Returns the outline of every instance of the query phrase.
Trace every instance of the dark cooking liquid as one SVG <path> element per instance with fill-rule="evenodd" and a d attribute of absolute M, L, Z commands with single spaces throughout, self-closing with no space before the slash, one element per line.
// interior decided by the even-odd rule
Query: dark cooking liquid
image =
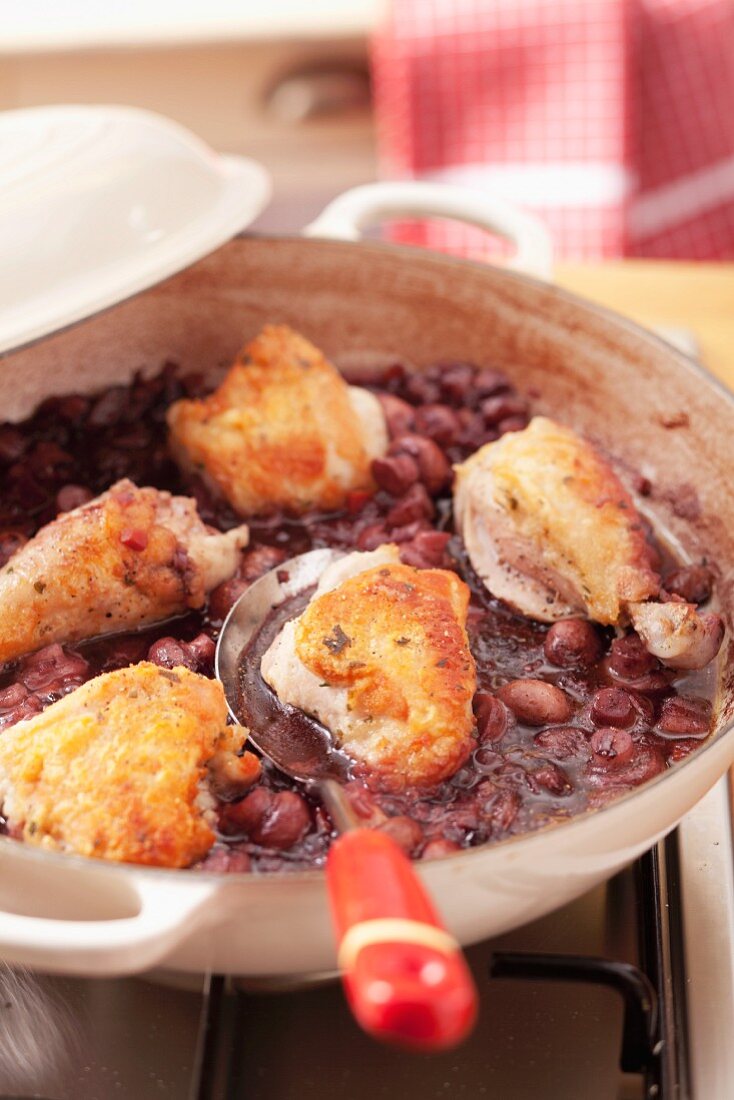
<path fill-rule="evenodd" d="M 304 610 L 315 590 L 313 586 L 273 608 L 240 656 L 239 663 L 237 715 L 241 723 L 253 731 L 265 732 L 263 748 L 274 761 L 288 762 L 289 771 L 301 780 L 335 778 L 344 781 L 350 779 L 351 762 L 346 755 L 338 751 L 328 731 L 298 708 L 280 702 L 261 675 L 261 659 L 286 623 Z M 254 742 L 260 743 L 258 733 L 253 733 Z"/>
<path fill-rule="evenodd" d="M 366 823 L 387 829 L 413 855 L 429 858 L 558 822 L 619 795 L 677 762 L 705 739 L 714 681 L 713 670 L 675 676 L 653 661 L 651 667 L 635 668 L 635 655 L 611 647 L 613 631 L 600 631 L 603 656 L 589 666 L 561 668 L 547 662 L 543 647 L 548 628 L 513 614 L 490 596 L 472 572 L 452 527 L 450 491 L 430 492 L 430 469 L 417 487 L 384 486 L 372 497 L 352 493 L 343 512 L 292 519 L 277 516 L 251 523 L 251 541 L 237 575 L 214 591 L 206 608 L 152 628 L 73 646 L 52 646 L 0 670 L 0 730 L 36 712 L 96 674 L 147 658 L 168 667 L 181 663 L 212 676 L 212 645 L 226 611 L 251 581 L 287 558 L 321 546 L 368 550 L 385 541 L 396 541 L 408 564 L 455 568 L 472 590 L 467 630 L 476 661 L 480 692 L 492 692 L 509 681 L 533 677 L 558 685 L 573 699 L 576 711 L 564 727 L 538 727 L 508 719 L 505 729 L 479 727 L 477 747 L 461 770 L 434 790 L 387 794 L 366 779 L 349 779 L 346 789 Z M 233 525 L 237 518 L 210 498 L 202 486 L 185 483 L 166 450 L 165 408 L 178 397 L 203 393 L 200 377 L 179 378 L 171 365 L 157 378 L 112 388 L 90 399 L 75 395 L 48 401 L 26 423 L 0 426 L 0 563 L 43 524 L 125 476 L 140 484 L 196 495 L 204 520 L 223 529 Z M 498 372 L 452 362 L 413 377 L 398 366 L 361 381 L 375 391 L 400 397 L 412 406 L 410 432 L 434 440 L 451 463 L 461 460 L 482 444 L 527 423 L 528 405 Z M 333 831 L 323 807 L 296 792 L 293 784 L 265 762 L 261 780 L 242 803 L 220 804 L 221 835 L 200 869 L 270 871 L 311 867 L 323 863 Z M 620 686 L 634 704 L 634 719 L 624 727 L 633 742 L 623 761 L 599 749 L 598 730 L 611 724 L 591 711 L 595 691 Z M 388 414 L 393 438 L 406 430 L 404 406 Z M 673 723 L 665 718 L 678 695 L 684 699 Z"/>

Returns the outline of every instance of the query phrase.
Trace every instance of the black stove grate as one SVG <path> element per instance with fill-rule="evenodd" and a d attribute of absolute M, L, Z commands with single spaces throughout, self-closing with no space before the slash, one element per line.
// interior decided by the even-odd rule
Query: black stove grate
<path fill-rule="evenodd" d="M 490 976 L 598 984 L 612 988 L 622 996 L 624 1004 L 623 1030 L 620 1057 L 620 1068 L 627 1073 L 653 1073 L 659 1042 L 658 999 L 651 981 L 639 968 L 628 963 L 587 956 L 508 952 L 494 954 L 490 967 Z"/>
<path fill-rule="evenodd" d="M 651 1100 L 686 1100 L 690 1095 L 687 1048 L 686 984 L 677 836 L 673 834 L 639 858 L 635 866 L 635 886 L 637 899 L 640 966 L 613 960 L 583 956 L 522 953 L 495 953 L 490 966 L 490 976 L 582 982 L 609 986 L 621 994 L 624 1004 L 624 1018 L 619 1063 L 623 1072 L 643 1074 L 645 1081 L 645 1096 Z"/>

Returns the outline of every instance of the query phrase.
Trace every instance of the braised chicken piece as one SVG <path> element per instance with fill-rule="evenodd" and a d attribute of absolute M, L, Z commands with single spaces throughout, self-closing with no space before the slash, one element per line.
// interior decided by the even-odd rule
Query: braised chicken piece
<path fill-rule="evenodd" d="M 661 590 L 644 527 L 631 497 L 607 462 L 587 442 L 569 429 L 543 417 L 535 417 L 526 429 L 508 434 L 481 448 L 456 470 L 455 517 L 473 566 L 491 593 L 524 615 L 544 622 L 584 615 L 604 625 L 626 625 L 631 621 L 651 651 L 670 667 L 701 668 L 716 655 L 724 632 L 719 615 L 700 613 L 692 604 L 652 602 Z"/>
<path fill-rule="evenodd" d="M 175 868 L 188 866 L 203 856 L 215 841 L 210 822 L 212 800 L 205 787 L 206 765 L 219 750 L 235 747 L 235 727 L 227 727 L 227 709 L 221 684 L 180 667 L 170 671 L 147 662 L 95 677 L 33 718 L 13 725 L 0 737 L 0 804 L 11 833 L 41 848 L 115 861 Z"/>
<path fill-rule="evenodd" d="M 370 471 L 371 460 L 385 453 L 388 442 L 384 413 L 377 398 L 366 390 L 350 386 L 315 346 L 286 326 L 269 326 L 243 351 L 217 390 L 204 400 L 179 400 L 169 408 L 168 419 L 172 452 L 185 470 L 199 474 L 213 491 L 224 498 L 241 515 L 269 514 L 282 510 L 297 514 L 313 509 L 327 510 L 341 507 L 350 491 L 374 489 Z"/>
<path fill-rule="evenodd" d="M 95 499 L 61 516 L 43 528 L 0 569 L 0 662 L 6 662 L 56 641 L 71 642 L 148 624 L 203 605 L 208 591 L 235 573 L 249 534 L 245 525 L 222 534 L 206 526 L 199 517 L 194 500 L 149 488 L 139 488 L 125 479 Z"/>
<path fill-rule="evenodd" d="M 720 615 L 713 612 L 700 612 L 695 605 L 684 602 L 673 601 L 664 603 L 647 603 L 631 604 L 628 609 L 632 625 L 643 641 L 648 651 L 669 667 L 680 669 L 700 669 L 716 657 L 723 641 L 724 625 Z"/>
<path fill-rule="evenodd" d="M 604 625 L 619 622 L 625 602 L 645 600 L 658 594 L 660 581 L 652 566 L 644 529 L 630 496 L 611 469 L 585 440 L 547 418 L 535 417 L 525 430 L 506 434 L 496 442 L 485 445 L 458 468 L 455 500 L 457 521 L 473 565 L 493 594 L 524 614 L 544 622 L 584 613 Z"/>
<path fill-rule="evenodd" d="M 469 596 L 468 587 L 451 571 L 413 568 L 400 563 L 397 547 L 390 544 L 370 553 L 351 553 L 327 569 L 309 605 L 299 617 L 286 624 L 262 659 L 262 675 L 283 702 L 298 707 L 325 725 L 348 754 L 374 772 L 382 784 L 390 789 L 435 785 L 454 773 L 464 762 L 475 743 L 472 701 L 476 685 L 476 672 L 465 629 Z"/>

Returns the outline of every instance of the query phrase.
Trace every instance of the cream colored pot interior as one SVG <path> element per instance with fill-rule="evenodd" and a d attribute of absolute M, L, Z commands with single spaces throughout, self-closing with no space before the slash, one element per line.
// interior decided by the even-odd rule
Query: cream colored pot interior
<path fill-rule="evenodd" d="M 75 327 L 4 357 L 0 374 L 0 408 L 3 418 L 20 419 L 48 395 L 92 390 L 127 381 L 138 370 L 155 374 L 166 360 L 215 377 L 265 322 L 287 323 L 299 329 L 348 372 L 351 365 L 402 360 L 416 367 L 445 358 L 502 366 L 520 389 L 534 396 L 534 406 L 584 432 L 609 452 L 623 477 L 645 474 L 654 487 L 644 506 L 687 556 L 711 558 L 721 572 L 717 594 L 731 624 L 734 574 L 734 497 L 727 486 L 734 459 L 734 400 L 693 363 L 656 338 L 554 288 L 501 270 L 374 244 L 350 244 L 317 240 L 236 239 L 183 273 Z M 471 852 L 420 869 L 452 927 L 466 943 L 538 915 L 616 870 L 670 827 L 725 769 L 734 755 L 731 734 L 615 806 L 553 830 Z M 177 933 L 150 932 L 147 965 L 165 955 L 169 964 L 192 968 L 208 965 L 241 973 L 310 971 L 333 961 L 321 875 L 279 877 L 226 876 L 215 905 L 201 903 L 201 937 L 190 920 L 176 922 L 173 904 L 169 924 Z M 64 958 L 54 958 L 45 927 L 33 939 L 24 924 L 6 933 L 0 918 L 0 942 L 9 956 L 60 968 L 120 970 L 140 967 L 141 957 L 111 952 L 100 930 L 98 951 L 64 938 Z M 76 860 L 76 874 L 119 885 L 118 869 L 129 883 L 166 883 L 195 909 L 193 891 L 202 889 L 209 876 L 163 875 L 131 869 L 81 868 Z M 734 664 L 730 630 L 722 657 L 723 681 L 718 717 L 719 730 L 734 711 Z M 31 879 L 47 858 L 7 841 L 0 854 L 5 876 L 20 861 Z M 276 914 L 298 904 L 300 936 L 284 939 Z M 55 881 L 72 862 L 57 857 L 46 864 Z"/>

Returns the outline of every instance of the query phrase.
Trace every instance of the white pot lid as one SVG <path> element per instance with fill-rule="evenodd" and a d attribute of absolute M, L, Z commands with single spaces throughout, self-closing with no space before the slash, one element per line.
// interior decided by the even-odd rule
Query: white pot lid
<path fill-rule="evenodd" d="M 258 163 L 245 157 L 220 156 L 179 124 L 148 111 L 116 106 L 54 106 L 0 113 L 0 352 L 15 348 L 90 315 L 160 281 L 217 248 L 256 219 L 270 197 L 270 177 Z"/>

